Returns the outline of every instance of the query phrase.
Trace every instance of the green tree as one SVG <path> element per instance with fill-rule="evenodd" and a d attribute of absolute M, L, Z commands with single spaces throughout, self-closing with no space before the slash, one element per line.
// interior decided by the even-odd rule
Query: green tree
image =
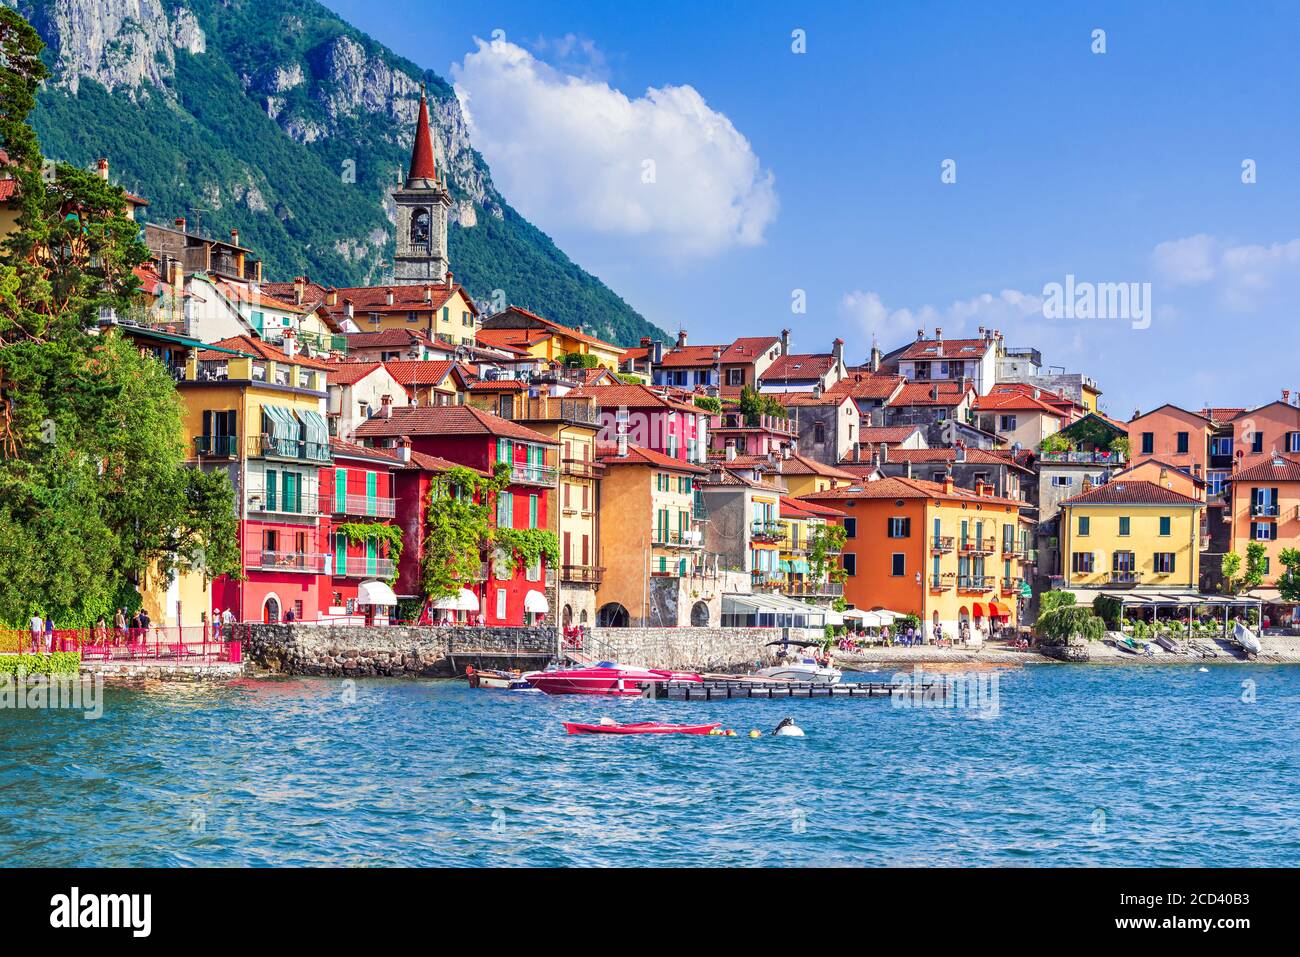
<path fill-rule="evenodd" d="M 787 410 L 774 396 L 760 393 L 751 386 L 743 385 L 739 399 L 739 411 L 744 415 L 746 424 L 752 426 L 758 424 L 760 416 L 765 415 L 783 418 L 788 416 Z"/>
<path fill-rule="evenodd" d="M 1262 542 L 1253 541 L 1248 544 L 1245 565 L 1245 571 L 1242 581 L 1243 588 L 1248 591 L 1258 587 L 1263 584 L 1266 572 L 1267 558 L 1266 548 Z"/>
<path fill-rule="evenodd" d="M 122 190 L 83 170 L 60 164 L 47 182 L 38 143 L 26 122 L 36 88 L 44 74 L 36 32 L 10 9 L 0 9 L 0 143 L 9 155 L 17 181 L 18 225 L 0 248 L 0 380 L 8 441 L 0 449 L 0 608 L 0 620 L 17 624 L 38 609 L 66 627 L 88 624 L 117 605 L 135 605 L 134 589 L 144 572 L 154 567 L 164 575 L 191 569 L 211 577 L 239 573 L 234 496 L 227 476 L 186 469 L 181 403 L 167 369 L 116 334 L 98 334 L 97 321 L 102 310 L 127 311 L 139 285 L 131 269 L 147 257 L 135 223 L 125 216 Z"/>
<path fill-rule="evenodd" d="M 1224 580 L 1224 589 L 1227 594 L 1236 594 L 1238 582 L 1242 567 L 1242 560 L 1239 554 L 1231 552 L 1223 555 L 1221 559 L 1221 570 Z"/>
<path fill-rule="evenodd" d="M 1279 554 L 1279 561 L 1285 570 L 1277 578 L 1277 585 L 1281 599 L 1287 602 L 1300 602 L 1300 549 L 1292 548 L 1283 548 Z"/>
<path fill-rule="evenodd" d="M 1062 607 L 1076 604 L 1076 598 L 1074 594 L 1068 591 L 1057 590 L 1043 593 L 1039 599 L 1040 616 Z"/>

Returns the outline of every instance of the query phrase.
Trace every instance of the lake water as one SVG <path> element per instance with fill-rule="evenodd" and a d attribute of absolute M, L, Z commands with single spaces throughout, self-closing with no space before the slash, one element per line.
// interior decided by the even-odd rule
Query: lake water
<path fill-rule="evenodd" d="M 106 691 L 103 718 L 88 721 L 73 712 L 0 711 L 0 865 L 151 865 L 1300 865 L 1300 667 L 1033 666 L 999 673 L 997 711 L 896 708 L 888 699 L 698 702 L 615 701 L 471 690 L 461 681 L 278 679 L 209 687 L 170 686 L 166 691 Z M 735 738 L 566 736 L 560 719 L 598 720 L 603 715 L 625 720 L 720 721 L 740 734 Z M 788 714 L 807 731 L 806 738 L 744 737 L 751 728 L 770 729 Z"/>

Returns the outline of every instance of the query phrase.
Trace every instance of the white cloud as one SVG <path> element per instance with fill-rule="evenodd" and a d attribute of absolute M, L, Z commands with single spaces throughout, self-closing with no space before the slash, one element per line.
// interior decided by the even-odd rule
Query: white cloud
<path fill-rule="evenodd" d="M 915 336 L 917 330 L 923 328 L 930 334 L 937 325 L 948 338 L 975 337 L 979 326 L 997 329 L 1008 335 L 1024 328 L 1026 321 L 1043 321 L 1043 298 L 1008 288 L 996 294 L 984 293 L 965 300 L 958 300 L 945 307 L 926 304 L 915 308 L 888 308 L 876 292 L 856 290 L 845 294 L 841 299 L 840 310 L 843 317 L 856 324 L 868 341 L 873 334 L 878 337 L 882 348 L 887 350 Z"/>
<path fill-rule="evenodd" d="M 1234 244 L 1207 234 L 1196 235 L 1160 243 L 1153 250 L 1152 261 L 1156 274 L 1173 288 L 1180 286 L 1208 286 L 1210 295 L 1220 305 L 1233 311 L 1247 312 L 1291 301 L 1300 293 L 1300 239 L 1270 244 Z"/>
<path fill-rule="evenodd" d="M 496 183 L 514 206 L 544 229 L 640 238 L 651 250 L 671 256 L 711 255 L 732 247 L 757 245 L 775 216 L 778 205 L 772 173 L 763 169 L 748 140 L 691 86 L 652 87 L 641 97 L 631 98 L 596 77 L 566 75 L 505 40 L 476 40 L 477 48 L 452 68 L 452 77 L 475 144 L 491 165 Z M 653 182 L 645 182 L 649 162 L 653 164 Z"/>

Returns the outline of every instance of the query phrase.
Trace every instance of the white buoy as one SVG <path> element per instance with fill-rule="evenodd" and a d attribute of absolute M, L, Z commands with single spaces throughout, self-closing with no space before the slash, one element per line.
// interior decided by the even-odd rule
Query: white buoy
<path fill-rule="evenodd" d="M 771 733 L 776 736 L 805 736 L 803 730 L 798 727 L 790 717 L 785 717 Z"/>
<path fill-rule="evenodd" d="M 1208 673 L 1208 669 L 1204 667 L 1200 667 L 1198 670 L 1203 673 Z"/>

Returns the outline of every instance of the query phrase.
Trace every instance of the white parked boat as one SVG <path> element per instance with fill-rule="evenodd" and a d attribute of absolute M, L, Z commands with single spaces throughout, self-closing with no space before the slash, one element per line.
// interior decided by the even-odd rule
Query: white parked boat
<path fill-rule="evenodd" d="M 1241 622 L 1236 622 L 1233 633 L 1235 642 L 1250 654 L 1259 654 L 1262 648 L 1259 638 Z"/>
<path fill-rule="evenodd" d="M 802 658 L 794 661 L 760 669 L 754 674 L 763 677 L 784 680 L 831 684 L 837 684 L 842 679 L 842 672 L 834 667 L 819 665 L 813 658 Z"/>

